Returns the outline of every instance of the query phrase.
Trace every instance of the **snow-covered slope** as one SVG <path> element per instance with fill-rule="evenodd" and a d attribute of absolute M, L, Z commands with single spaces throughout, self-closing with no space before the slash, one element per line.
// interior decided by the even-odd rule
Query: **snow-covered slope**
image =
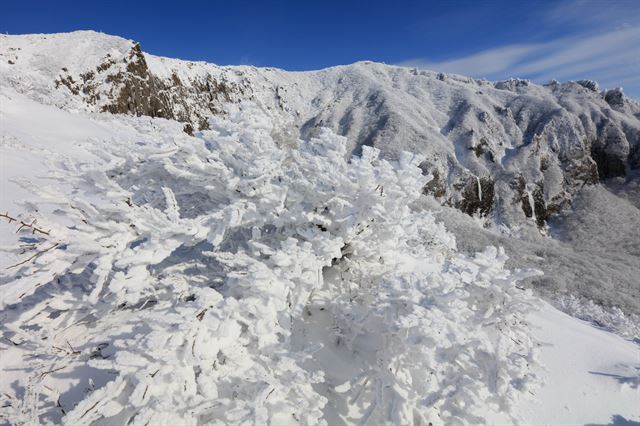
<path fill-rule="evenodd" d="M 213 123 L 215 129 L 193 139 L 182 132 L 182 124 L 165 120 L 64 112 L 4 89 L 0 103 L 4 208 L 48 235 L 4 223 L 2 241 L 8 256 L 3 258 L 2 301 L 2 422 L 14 423 L 116 424 L 265 423 L 284 424 L 345 423 L 448 424 L 457 423 L 606 424 L 613 420 L 638 421 L 640 350 L 636 344 L 545 307 L 513 283 L 520 276 L 502 270 L 503 256 L 489 249 L 471 258 L 460 255 L 451 234 L 426 215 L 406 210 L 407 197 L 416 197 L 421 173 L 408 158 L 382 174 L 366 149 L 364 163 L 340 164 L 347 141 L 325 134 L 292 159 L 304 169 L 296 171 L 268 138 L 269 122 L 257 108 Z M 287 208 L 273 211 L 280 185 L 287 189 Z M 368 206 L 343 210 L 351 199 Z M 315 202 L 331 205 L 329 210 L 313 208 Z M 222 166 L 238 168 L 229 176 Z M 247 144 L 248 151 L 229 149 Z"/>
<path fill-rule="evenodd" d="M 600 91 L 593 82 L 552 83 L 542 87 L 519 79 L 496 83 L 368 62 L 297 74 L 268 68 L 218 66 L 149 56 L 134 42 L 93 32 L 0 37 L 0 121 L 2 180 L 1 210 L 25 224 L 4 221 L 0 230 L 2 279 L 2 418 L 9 422 L 124 423 L 316 423 L 447 423 L 602 423 L 640 420 L 638 387 L 639 345 L 560 313 L 523 290 L 528 286 L 567 312 L 632 339 L 638 335 L 640 257 L 638 252 L 640 107 L 617 90 Z M 545 272 L 544 276 L 516 270 L 533 267 Z M 485 246 L 504 246 L 509 260 L 499 251 Z"/>
<path fill-rule="evenodd" d="M 427 157 L 423 167 L 437 177 L 425 190 L 468 213 L 479 213 L 511 225 L 530 219 L 542 226 L 549 216 L 568 206 L 575 193 L 584 186 L 608 177 L 625 176 L 640 165 L 640 106 L 616 89 L 600 92 L 595 82 L 586 81 L 540 86 L 519 79 L 494 83 L 458 76 L 364 62 L 317 71 L 292 73 L 270 68 L 226 67 L 162 58 L 146 54 L 134 42 L 89 31 L 65 34 L 20 36 L 1 36 L 0 81 L 36 100 L 67 108 L 172 118 L 185 123 L 188 130 L 206 127 L 206 116 L 222 113 L 224 103 L 253 99 L 274 119 L 276 139 L 283 143 L 313 136 L 319 127 L 328 127 L 350 140 L 350 151 L 357 153 L 363 145 L 375 146 L 390 158 L 405 150 L 420 153 Z"/>
<path fill-rule="evenodd" d="M 613 195 L 587 196 L 593 204 L 578 202 L 581 210 L 603 211 L 620 203 L 628 222 L 638 217 L 637 192 L 626 191 L 636 185 L 640 158 L 640 106 L 617 89 L 599 91 L 596 82 L 554 82 L 541 86 L 520 80 L 497 82 L 480 81 L 465 77 L 366 62 L 311 72 L 288 72 L 271 68 L 229 67 L 157 57 L 143 53 L 139 45 L 129 40 L 88 31 L 65 34 L 15 36 L 0 35 L 0 83 L 38 101 L 73 111 L 78 110 L 169 118 L 181 122 L 187 134 L 207 126 L 207 116 L 223 114 L 225 104 L 250 100 L 256 102 L 273 122 L 273 138 L 283 146 L 294 144 L 298 137 L 311 138 L 324 126 L 348 138 L 348 152 L 359 153 L 363 145 L 376 146 L 386 158 L 395 158 L 403 149 L 425 156 L 422 169 L 435 177 L 423 190 L 435 196 L 440 203 L 483 218 L 483 226 L 520 238 L 537 239 L 536 226 L 545 234 L 549 223 L 570 223 L 574 199 L 586 188 L 594 186 Z M 592 245 L 588 253 L 576 246 L 580 254 L 560 262 L 555 255 L 537 264 L 549 274 L 531 284 L 550 294 L 572 293 L 612 309 L 619 307 L 631 314 L 640 313 L 639 289 L 638 255 L 613 259 L 607 245 Z M 579 267 L 560 279 L 546 263 L 566 264 L 566 260 Z M 583 227 L 581 235 L 600 233 L 591 240 L 613 239 L 600 222 L 599 228 Z M 579 240 L 563 238 L 573 246 Z M 559 228 L 555 236 L 567 234 Z M 583 277 L 588 277 L 588 284 L 581 283 Z M 565 219 L 556 219 L 561 211 Z M 621 190 L 611 192 L 612 185 Z"/>

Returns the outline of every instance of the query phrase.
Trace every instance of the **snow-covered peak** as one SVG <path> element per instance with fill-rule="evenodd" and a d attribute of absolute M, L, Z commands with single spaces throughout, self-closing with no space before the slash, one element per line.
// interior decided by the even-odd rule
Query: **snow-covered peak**
<path fill-rule="evenodd" d="M 86 90 L 87 73 L 95 72 L 112 64 L 121 64 L 135 44 L 133 41 L 92 31 L 77 31 L 72 33 L 20 35 L 0 35 L 0 84 L 11 87 L 40 102 L 75 109 L 86 109 L 86 99 L 75 99 L 81 90 Z M 59 90 L 63 86 L 67 91 Z"/>
<path fill-rule="evenodd" d="M 349 139 L 349 152 L 358 154 L 363 146 L 374 146 L 391 159 L 404 150 L 425 155 L 424 169 L 436 177 L 424 190 L 465 212 L 491 218 L 495 223 L 519 224 L 533 222 L 544 228 L 545 220 L 570 204 L 574 193 L 584 186 L 610 177 L 625 176 L 640 166 L 640 106 L 617 89 L 600 91 L 596 82 L 584 81 L 538 85 L 526 80 L 513 79 L 497 82 L 366 61 L 314 71 L 298 72 L 248 66 L 222 67 L 206 63 L 164 58 L 144 53 L 136 43 L 117 37 L 86 31 L 65 34 L 14 36 L 2 36 L 0 82 L 37 100 L 67 109 L 161 117 L 182 122 L 187 133 L 207 128 L 209 116 L 222 114 L 226 104 L 253 100 L 273 119 L 275 140 L 284 145 L 293 144 L 300 137 L 314 137 L 324 126 Z"/>
<path fill-rule="evenodd" d="M 10 61 L 13 53 L 13 62 L 20 70 L 31 69 L 34 73 L 56 75 L 63 67 L 73 74 L 80 74 L 92 69 L 103 63 L 106 57 L 110 57 L 116 60 L 122 59 L 136 43 L 117 36 L 112 36 L 102 33 L 88 30 L 67 33 L 47 34 L 12 35 L 0 34 L 0 53 L 5 59 L 3 67 Z"/>

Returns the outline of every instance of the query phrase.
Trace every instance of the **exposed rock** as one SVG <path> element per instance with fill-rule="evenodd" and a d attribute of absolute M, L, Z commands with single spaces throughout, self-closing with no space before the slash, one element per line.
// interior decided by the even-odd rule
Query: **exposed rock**
<path fill-rule="evenodd" d="M 188 134 L 188 135 L 193 136 L 194 129 L 191 123 L 186 123 L 183 127 L 183 131 Z"/>
<path fill-rule="evenodd" d="M 547 205 L 545 201 L 544 192 L 544 184 L 541 182 L 533 184 L 527 184 L 522 176 L 518 176 L 510 185 L 514 189 L 515 195 L 513 201 L 515 204 L 519 204 L 526 218 L 535 218 L 536 224 L 539 228 L 543 228 L 548 218 L 552 215 L 557 213 L 561 209 L 562 198 L 556 199 L 554 203 Z"/>
<path fill-rule="evenodd" d="M 518 89 L 528 87 L 530 83 L 528 80 L 513 78 L 508 80 L 496 82 L 494 87 L 497 89 L 503 90 L 518 91 Z"/>
<path fill-rule="evenodd" d="M 591 155 L 597 165 L 598 172 L 598 176 L 602 179 L 621 176 L 625 176 L 625 162 L 620 158 L 614 155 L 612 155 L 607 151 L 605 147 L 598 145 L 594 145 L 591 150 Z"/>
<path fill-rule="evenodd" d="M 447 191 L 446 183 L 442 179 L 440 173 L 437 169 L 431 171 L 433 179 L 426 184 L 423 190 L 423 194 L 432 195 L 437 198 L 445 196 Z M 426 175 L 427 170 L 426 168 L 422 168 Z"/>
<path fill-rule="evenodd" d="M 625 176 L 626 163 L 629 155 L 630 149 L 629 143 L 623 131 L 619 127 L 611 125 L 611 123 L 606 123 L 601 130 L 599 139 L 594 142 L 591 147 L 591 156 L 597 165 L 599 178 L 603 179 L 620 176 Z"/>
<path fill-rule="evenodd" d="M 594 92 L 598 92 L 599 88 L 598 83 L 592 80 L 579 80 L 575 82 L 585 88 Z"/>
<path fill-rule="evenodd" d="M 462 201 L 457 204 L 457 208 L 469 215 L 480 214 L 482 217 L 488 215 L 492 210 L 494 206 L 494 199 L 495 193 L 494 189 L 495 183 L 491 177 L 486 177 L 478 178 L 474 176 L 469 178 L 462 191 Z"/>
<path fill-rule="evenodd" d="M 615 109 L 624 107 L 624 101 L 625 97 L 623 92 L 621 88 L 617 88 L 608 90 L 604 94 L 604 99 L 609 105 Z"/>
<path fill-rule="evenodd" d="M 591 185 L 599 182 L 599 176 L 597 163 L 589 156 L 585 155 L 580 159 L 576 159 L 572 161 L 567 161 L 564 169 L 567 182 L 573 187 L 580 187 L 584 185 Z"/>
<path fill-rule="evenodd" d="M 127 114 L 171 119 L 188 123 L 185 129 L 187 133 L 195 128 L 204 129 L 208 128 L 207 115 L 222 113 L 224 103 L 237 101 L 240 96 L 246 96 L 247 88 L 242 89 L 226 81 L 217 79 L 210 75 L 185 83 L 174 72 L 166 81 L 152 73 L 140 45 L 135 43 L 121 61 L 122 67 L 109 53 L 95 69 L 82 73 L 78 82 L 63 69 L 64 73 L 55 80 L 56 88 L 66 87 L 72 95 L 81 96 L 88 105 L 96 105 L 101 98 L 107 101 L 100 105 L 100 111 L 116 114 Z M 105 74 L 104 81 L 108 84 L 100 85 L 97 76 Z"/>

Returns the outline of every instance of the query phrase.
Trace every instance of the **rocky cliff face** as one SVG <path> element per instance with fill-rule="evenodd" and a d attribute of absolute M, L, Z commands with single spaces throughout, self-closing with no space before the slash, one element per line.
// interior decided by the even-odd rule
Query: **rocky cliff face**
<path fill-rule="evenodd" d="M 207 116 L 223 113 L 225 103 L 252 100 L 274 117 L 278 141 L 288 145 L 299 137 L 310 138 L 323 126 L 349 137 L 351 151 L 357 154 L 363 145 L 375 146 L 392 159 L 401 149 L 425 154 L 424 170 L 435 177 L 423 190 L 449 206 L 508 225 L 531 223 L 543 229 L 548 218 L 570 205 L 578 190 L 607 178 L 627 176 L 640 168 L 640 105 L 624 96 L 620 89 L 600 90 L 595 82 L 583 81 L 537 85 L 517 79 L 493 83 L 459 76 L 365 62 L 313 72 L 293 73 L 268 68 L 242 67 L 220 67 L 210 64 L 174 60 L 145 54 L 137 43 L 92 32 L 83 32 L 57 35 L 0 36 L 0 82 L 41 101 L 65 108 L 163 118 L 182 122 L 187 133 L 207 128 Z"/>
<path fill-rule="evenodd" d="M 172 73 L 169 79 L 161 78 L 151 72 L 144 54 L 141 50 L 140 45 L 136 43 L 119 59 L 107 54 L 101 63 L 74 78 L 65 67 L 55 81 L 56 89 L 68 90 L 69 94 L 77 97 L 89 107 L 97 106 L 96 111 L 118 114 L 126 114 L 164 118 L 184 122 L 186 132 L 191 133 L 195 129 L 203 129 L 208 127 L 207 116 L 222 113 L 224 104 L 228 102 L 236 102 L 247 97 L 250 88 L 248 84 L 238 84 L 209 74 L 183 82 L 176 73 Z"/>

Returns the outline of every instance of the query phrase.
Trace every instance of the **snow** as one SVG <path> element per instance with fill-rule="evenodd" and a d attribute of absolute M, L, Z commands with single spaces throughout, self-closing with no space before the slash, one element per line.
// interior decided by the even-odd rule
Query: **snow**
<path fill-rule="evenodd" d="M 16 205 L 17 201 L 28 199 L 32 194 L 29 190 L 18 184 L 20 180 L 28 178 L 42 182 L 46 179 L 48 158 L 55 152 L 80 158 L 87 153 L 79 148 L 74 141 L 87 140 L 94 137 L 104 137 L 106 132 L 90 122 L 77 120 L 70 114 L 27 99 L 13 92 L 5 92 L 0 95 L 0 124 L 2 128 L 2 154 L 0 158 L 2 182 L 2 212 L 22 213 L 20 207 Z M 3 241 L 14 240 L 13 235 L 16 230 L 3 226 L 1 230 Z M 0 267 L 5 268 L 16 260 L 12 255 L 6 255 L 0 261 Z"/>
<path fill-rule="evenodd" d="M 599 94 L 574 83 L 539 86 L 515 80 L 495 83 L 365 62 L 318 71 L 297 73 L 251 67 L 225 67 L 144 55 L 151 74 L 163 81 L 176 77 L 187 86 L 213 78 L 247 91 L 230 94 L 234 103 L 251 98 L 212 121 L 212 130 L 187 136 L 178 122 L 97 113 L 118 91 L 100 72 L 92 83 L 101 97 L 92 101 L 81 89 L 77 96 L 55 81 L 65 77 L 81 83 L 83 74 L 112 61 L 108 72 L 123 72 L 134 42 L 93 32 L 78 32 L 63 35 L 0 36 L 0 210 L 50 232 L 50 237 L 0 222 L 2 331 L 0 420 L 12 423 L 242 423 L 358 423 L 439 423 L 616 424 L 639 421 L 638 278 L 638 181 L 633 174 L 597 185 L 567 184 L 566 161 L 580 161 L 605 120 L 612 138 L 611 152 L 626 154 L 639 139 L 638 105 L 610 108 Z M 458 199 L 452 188 L 474 178 L 482 199 L 480 176 L 500 176 L 495 188 L 499 204 L 490 217 L 472 218 L 418 194 L 427 177 L 417 171 L 421 155 L 428 171 L 439 171 L 452 203 Z M 508 180 L 522 175 L 531 208 L 535 190 L 543 183 L 545 203 L 567 196 L 573 205 L 549 222 L 549 237 L 540 235 L 532 219 L 526 220 Z M 532 288 L 555 306 L 590 323 L 560 313 L 521 288 Z M 183 92 L 188 109 L 200 104 Z M 545 271 L 541 277 L 525 270 L 532 267 Z M 479 146 L 492 156 L 475 154 Z"/>
<path fill-rule="evenodd" d="M 638 344 L 561 313 L 520 288 L 518 283 L 533 271 L 505 269 L 506 253 L 493 247 L 464 251 L 419 194 L 426 179 L 418 167 L 420 157 L 406 153 L 393 162 L 382 160 L 375 149 L 364 147 L 362 157 L 345 160 L 349 142 L 326 129 L 288 154 L 272 138 L 273 121 L 260 109 L 247 103 L 210 122 L 213 129 L 188 137 L 179 123 L 158 119 L 67 112 L 34 101 L 3 87 L 0 94 L 2 185 L 1 209 L 50 229 L 51 237 L 16 231 L 14 224 L 2 222 L 3 267 L 25 259 L 20 242 L 45 246 L 54 241 L 64 245 L 2 275 L 1 420 L 9 423 L 122 424 L 274 423 L 319 423 L 472 424 L 482 423 L 569 424 L 607 424 L 615 420 L 640 421 L 639 387 L 640 351 Z M 448 224 L 465 229 L 450 209 Z M 42 282 L 53 272 L 58 278 Z"/>
<path fill-rule="evenodd" d="M 0 70 L 0 84 L 4 87 L 11 87 L 39 102 L 74 109 L 86 110 L 87 106 L 79 99 L 75 99 L 56 89 L 55 80 L 62 76 L 70 76 L 76 81 L 82 81 L 81 74 L 94 70 L 109 57 L 120 60 L 129 50 L 134 43 L 119 37 L 106 37 L 102 34 L 91 31 L 78 31 L 68 34 L 39 34 L 15 36 L 0 35 Z"/>
<path fill-rule="evenodd" d="M 580 321 L 556 310 L 549 305 L 545 305 L 542 310 L 531 316 L 533 335 L 542 345 L 540 358 L 547 370 L 545 388 L 538 392 L 535 399 L 522 405 L 521 412 L 530 424 L 611 424 L 614 416 L 620 416 L 632 423 L 640 421 L 640 355 L 637 342 L 629 341 L 606 331 L 596 329 L 588 323 Z"/>

